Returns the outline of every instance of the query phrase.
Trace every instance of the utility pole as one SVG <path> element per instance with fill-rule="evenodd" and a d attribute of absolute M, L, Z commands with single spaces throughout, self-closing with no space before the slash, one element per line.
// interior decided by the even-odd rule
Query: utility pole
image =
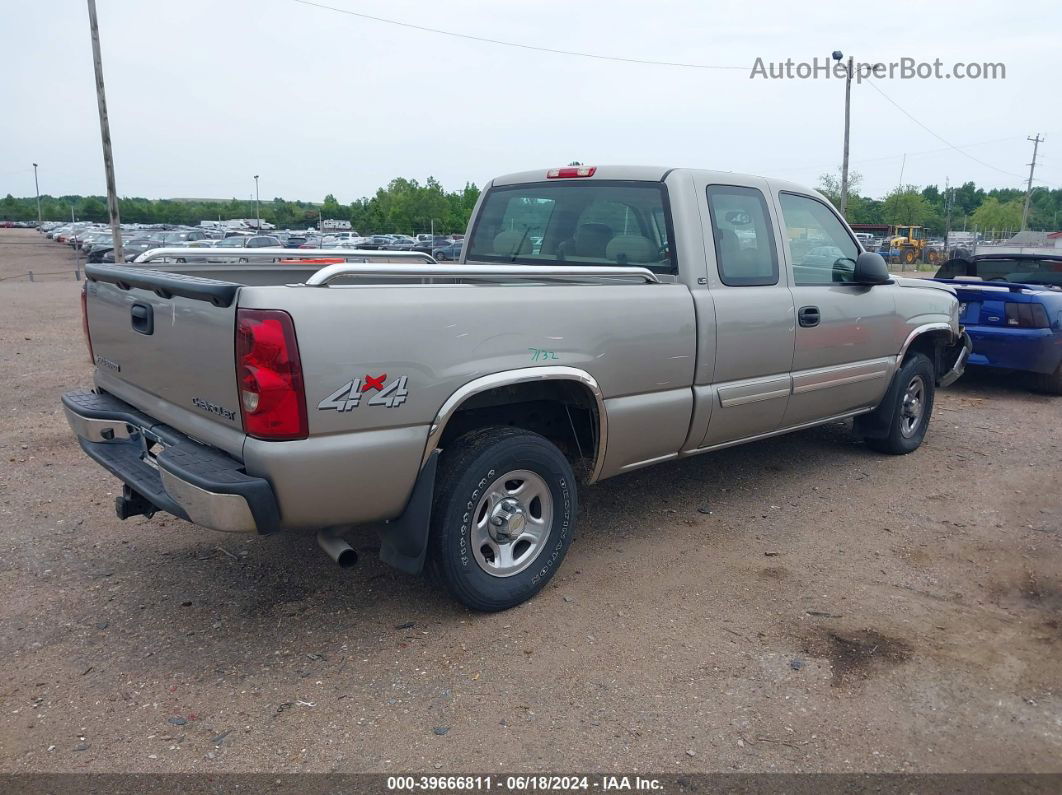
<path fill-rule="evenodd" d="M 256 219 L 256 228 L 259 232 L 261 230 L 259 210 L 259 175 L 254 175 L 255 185 L 255 197 Z"/>
<path fill-rule="evenodd" d="M 1038 132 L 1035 137 L 1028 137 L 1027 140 L 1034 143 L 1034 148 L 1032 160 L 1030 164 L 1030 170 L 1024 202 L 1021 225 L 1021 231 L 1027 230 L 1027 221 L 1029 210 L 1031 196 L 1033 176 L 1037 158 L 1038 144 L 1044 140 Z"/>
<path fill-rule="evenodd" d="M 116 192 L 108 117 L 107 112 L 103 72 L 95 0 L 87 0 L 94 65 L 97 98 L 106 178 L 108 206 L 114 253 L 115 264 L 124 263 L 124 258 L 120 226 L 119 208 Z"/>
<path fill-rule="evenodd" d="M 38 228 L 42 223 L 42 219 L 39 188 L 38 177 L 37 169 L 38 171 L 38 165 L 35 161 L 33 164 L 34 172 L 38 220 Z"/>
<path fill-rule="evenodd" d="M 840 213 L 845 219 L 848 200 L 849 182 L 849 156 L 851 88 L 853 65 L 853 58 L 849 57 L 846 70 L 845 89 L 844 134 L 840 202 Z"/>
<path fill-rule="evenodd" d="M 849 206 L 849 136 L 852 126 L 852 79 L 853 59 L 850 54 L 847 65 L 844 70 L 844 152 L 841 158 L 841 206 L 837 209 L 841 210 L 841 218 L 844 218 L 844 212 Z M 845 53 L 835 49 L 832 56 L 839 65 Z"/>
<path fill-rule="evenodd" d="M 951 219 L 950 182 L 950 178 L 946 177 L 945 203 L 946 217 L 946 225 L 944 239 L 944 256 L 948 258 L 948 245 L 950 234 Z"/>

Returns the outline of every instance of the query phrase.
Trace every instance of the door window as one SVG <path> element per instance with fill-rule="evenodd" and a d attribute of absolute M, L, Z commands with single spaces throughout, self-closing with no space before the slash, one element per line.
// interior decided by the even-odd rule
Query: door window
<path fill-rule="evenodd" d="M 782 193 L 779 198 L 793 265 L 795 284 L 800 285 L 816 285 L 853 282 L 855 261 L 858 254 L 858 246 L 837 217 L 826 205 L 816 199 L 789 193 Z"/>
<path fill-rule="evenodd" d="M 778 262 L 773 232 L 765 199 L 761 191 L 752 188 L 722 185 L 712 185 L 706 189 L 720 280 L 727 286 L 773 285 L 778 283 Z"/>

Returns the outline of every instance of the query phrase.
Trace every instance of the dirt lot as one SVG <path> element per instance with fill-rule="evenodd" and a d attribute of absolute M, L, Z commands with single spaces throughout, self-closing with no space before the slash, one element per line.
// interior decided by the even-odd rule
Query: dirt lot
<path fill-rule="evenodd" d="M 579 536 L 559 574 L 538 599 L 502 615 L 469 614 L 427 583 L 395 572 L 376 560 L 373 536 L 355 538 L 363 562 L 350 571 L 337 568 L 306 535 L 249 538 L 215 533 L 171 519 L 117 521 L 111 504 L 117 483 L 78 450 L 58 406 L 60 392 L 91 383 L 73 274 L 48 281 L 0 281 L 0 771 L 589 771 L 1062 771 L 1062 399 L 1036 395 L 1004 379 L 969 376 L 940 396 L 927 442 L 917 454 L 896 458 L 868 452 L 843 423 L 634 473 L 585 491 Z M 20 271 L 72 271 L 71 251 L 30 231 L 0 230 L 0 278 Z"/>

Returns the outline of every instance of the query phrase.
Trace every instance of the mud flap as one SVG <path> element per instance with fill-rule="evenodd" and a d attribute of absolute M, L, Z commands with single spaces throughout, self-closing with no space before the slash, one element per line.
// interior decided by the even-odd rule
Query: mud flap
<path fill-rule="evenodd" d="M 436 473 L 440 451 L 436 449 L 422 468 L 405 509 L 399 517 L 384 524 L 378 528 L 381 538 L 380 559 L 399 570 L 417 576 L 423 569 L 426 556 Z"/>
<path fill-rule="evenodd" d="M 856 434 L 865 438 L 884 438 L 889 434 L 897 404 L 900 387 L 898 367 L 880 404 L 874 411 L 856 417 L 854 421 L 854 429 Z"/>

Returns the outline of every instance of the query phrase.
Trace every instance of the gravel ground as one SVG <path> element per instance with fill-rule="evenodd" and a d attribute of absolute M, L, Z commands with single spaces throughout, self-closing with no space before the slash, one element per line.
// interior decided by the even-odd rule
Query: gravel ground
<path fill-rule="evenodd" d="M 1062 494 L 1059 490 L 1062 399 L 1033 394 L 1007 378 L 969 375 L 939 397 L 927 443 L 911 457 L 881 457 L 852 438 L 849 424 L 838 424 L 621 476 L 584 492 L 579 534 L 558 577 L 531 603 L 497 616 L 468 613 L 426 582 L 394 572 L 376 559 L 377 540 L 366 533 L 354 539 L 363 561 L 351 571 L 336 568 L 305 534 L 252 538 L 214 533 L 171 519 L 117 521 L 111 506 L 117 483 L 80 452 L 59 409 L 60 392 L 91 383 L 73 274 L 42 281 L 0 280 L 0 707 L 0 771 L 530 772 L 535 771 L 1062 771 Z M 30 231 L 0 230 L 0 274 L 73 270 L 71 251 Z"/>

